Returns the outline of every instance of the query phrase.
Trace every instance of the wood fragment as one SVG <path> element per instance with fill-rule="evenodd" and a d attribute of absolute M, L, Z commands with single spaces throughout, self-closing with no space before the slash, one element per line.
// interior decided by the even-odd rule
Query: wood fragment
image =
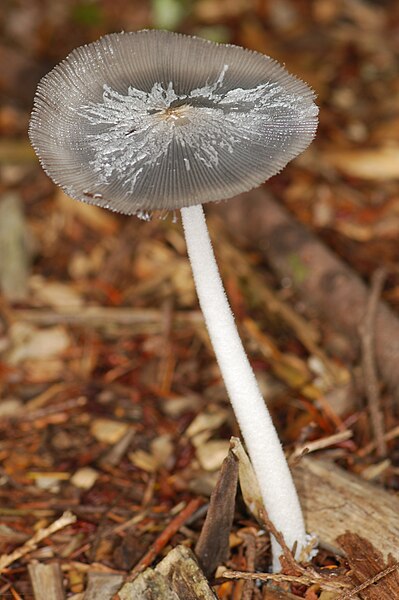
<path fill-rule="evenodd" d="M 345 552 L 351 569 L 349 576 L 351 580 L 355 583 L 356 587 L 352 590 L 339 596 L 338 600 L 347 600 L 354 597 L 361 591 L 363 600 L 392 600 L 399 597 L 399 562 L 389 556 L 386 564 L 380 551 L 375 548 L 368 540 L 358 535 L 347 532 L 343 535 L 339 536 L 337 540 L 339 544 Z"/>
<path fill-rule="evenodd" d="M 195 553 L 206 576 L 210 577 L 219 565 L 226 561 L 228 557 L 229 547 L 229 538 L 234 516 L 238 477 L 238 462 L 231 449 L 222 465 L 217 483 L 212 493 L 206 518 L 197 543 L 195 549 Z"/>
<path fill-rule="evenodd" d="M 132 583 L 126 583 L 117 595 L 118 600 L 179 600 L 179 598 L 175 592 L 171 588 L 169 581 L 157 571 L 152 569 L 148 569 L 139 575 Z"/>
<path fill-rule="evenodd" d="M 384 457 L 387 453 L 387 445 L 384 436 L 385 431 L 383 415 L 381 410 L 380 403 L 379 385 L 376 365 L 375 348 L 375 336 L 376 316 L 379 302 L 387 273 L 384 268 L 380 268 L 372 275 L 371 291 L 364 318 L 359 327 L 362 358 L 362 366 L 364 381 L 364 391 L 367 397 L 371 426 L 376 444 L 376 449 L 378 457 Z"/>
<path fill-rule="evenodd" d="M 63 581 L 63 575 L 59 563 L 55 563 L 45 564 L 34 561 L 29 564 L 28 569 L 31 582 L 34 594 L 35 600 L 43 600 L 46 598 L 53 600 L 64 600 L 66 596 Z"/>
<path fill-rule="evenodd" d="M 171 583 L 172 588 L 181 600 L 214 600 L 215 596 L 210 588 L 207 580 L 198 565 L 191 551 L 187 547 L 180 545 L 168 554 L 166 558 L 158 565 L 157 571 L 166 577 Z"/>
<path fill-rule="evenodd" d="M 215 596 L 199 566 L 192 552 L 186 546 L 178 546 L 170 552 L 159 564 L 155 569 L 149 569 L 138 575 L 135 581 L 126 583 L 118 593 L 117 598 L 121 600 L 217 600 Z"/>
<path fill-rule="evenodd" d="M 108 573 L 88 572 L 88 583 L 83 600 L 110 600 L 123 583 L 123 576 L 121 575 Z"/>
<path fill-rule="evenodd" d="M 71 513 L 72 512 L 66 511 L 62 516 L 47 527 L 39 529 L 36 534 L 29 539 L 24 545 L 16 549 L 12 553 L 0 556 L 0 572 L 17 560 L 36 549 L 38 544 L 43 540 L 60 530 L 76 522 L 76 516 Z"/>
<path fill-rule="evenodd" d="M 99 461 L 102 467 L 113 467 L 119 464 L 120 461 L 126 453 L 129 446 L 135 434 L 135 430 L 133 428 L 129 428 L 126 432 L 121 439 L 114 444 Z"/>

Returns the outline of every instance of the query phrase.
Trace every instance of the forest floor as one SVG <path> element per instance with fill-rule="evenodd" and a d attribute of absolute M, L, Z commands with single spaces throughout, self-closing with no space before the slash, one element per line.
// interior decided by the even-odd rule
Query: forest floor
<path fill-rule="evenodd" d="M 291 599 L 326 600 L 399 598 L 398 560 L 399 508 L 399 412 L 398 407 L 399 341 L 399 4 L 387 1 L 347 0 L 153 0 L 45 1 L 3 0 L 0 18 L 0 598 L 48 600 L 65 598 L 111 600 L 128 578 L 169 558 L 173 569 L 183 573 L 191 558 L 186 549 L 195 550 L 214 488 L 221 490 L 234 516 L 231 528 L 213 518 L 227 546 L 221 563 L 205 569 L 202 592 L 168 593 L 122 591 L 118 598 L 217 598 L 225 600 Z M 72 201 L 45 176 L 29 144 L 27 129 L 37 80 L 73 49 L 110 31 L 135 30 L 150 27 L 165 27 L 247 47 L 274 57 L 316 90 L 321 124 L 311 148 L 257 191 L 207 209 L 215 251 L 240 332 L 292 467 L 310 531 L 319 536 L 320 549 L 311 566 L 296 564 L 288 552 L 282 575 L 268 576 L 270 549 L 267 518 L 261 526 L 233 482 L 237 474 L 229 451 L 231 438 L 239 433 L 200 313 L 180 221 L 154 219 L 147 223 Z M 214 530 L 202 533 L 202 551 L 217 560 Z M 275 234 L 283 226 L 293 234 L 288 241 Z"/>

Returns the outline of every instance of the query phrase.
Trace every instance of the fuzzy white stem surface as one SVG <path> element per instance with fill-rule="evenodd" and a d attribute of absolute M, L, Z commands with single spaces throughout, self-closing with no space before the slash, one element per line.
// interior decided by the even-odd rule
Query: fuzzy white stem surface
<path fill-rule="evenodd" d="M 213 251 L 202 206 L 199 205 L 181 209 L 182 219 L 188 252 L 200 304 L 215 353 L 234 411 L 259 483 L 264 503 L 270 518 L 277 529 L 282 533 L 287 544 L 291 549 L 297 541 L 297 556 L 306 543 L 305 527 L 298 497 L 282 447 L 239 336 L 221 279 Z M 273 566 L 275 570 L 280 570 L 280 546 L 272 538 Z"/>

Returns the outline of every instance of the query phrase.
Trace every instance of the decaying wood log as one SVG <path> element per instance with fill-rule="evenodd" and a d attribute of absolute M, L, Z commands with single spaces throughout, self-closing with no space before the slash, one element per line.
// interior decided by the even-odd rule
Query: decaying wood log
<path fill-rule="evenodd" d="M 63 584 L 63 575 L 59 563 L 43 564 L 33 560 L 28 567 L 29 574 L 35 599 L 40 600 L 47 598 L 54 600 L 64 600 L 66 596 Z"/>
<path fill-rule="evenodd" d="M 215 596 L 191 551 L 184 546 L 178 546 L 173 550 L 159 563 L 155 569 L 148 568 L 132 582 L 126 583 L 119 592 L 117 596 L 120 600 L 217 600 Z"/>
<path fill-rule="evenodd" d="M 345 336 L 354 357 L 358 357 L 359 349 L 359 326 L 365 314 L 369 290 L 357 274 L 305 227 L 298 222 L 262 188 L 230 201 L 228 211 L 213 206 L 213 210 L 223 210 L 223 218 L 234 235 L 257 246 L 279 276 L 290 280 L 295 290 L 299 293 L 305 307 L 317 314 Z M 399 319 L 385 303 L 380 301 L 377 310 L 375 335 L 377 367 L 386 384 L 395 391 L 399 390 L 399 371 L 397 367 L 399 354 Z"/>
<path fill-rule="evenodd" d="M 399 496 L 389 492 L 341 469 L 330 462 L 307 457 L 301 460 L 293 469 L 293 474 L 304 513 L 307 530 L 316 533 L 322 546 L 329 548 L 336 553 L 341 553 L 336 539 L 348 531 L 366 538 L 377 549 L 381 551 L 385 561 L 390 553 L 395 559 L 399 559 Z"/>

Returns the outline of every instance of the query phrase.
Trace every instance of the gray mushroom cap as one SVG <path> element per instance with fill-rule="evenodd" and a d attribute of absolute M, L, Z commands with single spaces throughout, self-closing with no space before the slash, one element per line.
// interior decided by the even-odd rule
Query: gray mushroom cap
<path fill-rule="evenodd" d="M 307 147 L 315 135 L 318 111 L 312 90 L 271 58 L 236 46 L 216 44 L 199 38 L 157 30 L 145 30 L 137 32 L 110 34 L 91 44 L 77 48 L 41 80 L 36 93 L 29 131 L 30 139 L 45 171 L 71 197 L 127 214 L 142 214 L 154 210 L 168 210 L 228 198 L 257 186 L 276 173 Z"/>

